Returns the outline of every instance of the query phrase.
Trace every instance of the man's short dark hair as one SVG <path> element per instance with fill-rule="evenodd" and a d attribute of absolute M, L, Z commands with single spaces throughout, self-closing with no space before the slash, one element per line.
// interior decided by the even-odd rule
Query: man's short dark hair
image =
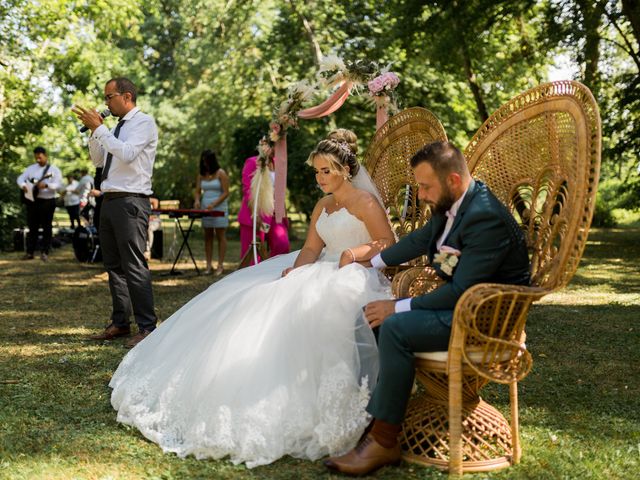
<path fill-rule="evenodd" d="M 116 89 L 118 93 L 130 93 L 131 97 L 133 103 L 136 103 L 137 97 L 137 89 L 135 85 L 132 81 L 125 77 L 114 77 L 106 82 L 105 85 L 107 85 L 112 82 L 116 82 Z"/>
<path fill-rule="evenodd" d="M 38 146 L 34 148 L 33 153 L 34 155 L 39 154 L 44 154 L 46 155 L 47 153 L 45 148 L 41 146 Z"/>
<path fill-rule="evenodd" d="M 465 158 L 461 151 L 451 143 L 438 141 L 426 145 L 416 152 L 410 160 L 410 164 L 413 169 L 422 162 L 429 163 L 442 182 L 452 172 L 464 175 L 468 174 L 468 170 Z"/>

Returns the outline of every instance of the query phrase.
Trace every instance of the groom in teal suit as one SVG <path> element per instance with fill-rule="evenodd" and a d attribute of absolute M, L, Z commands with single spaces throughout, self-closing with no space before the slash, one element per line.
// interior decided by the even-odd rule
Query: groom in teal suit
<path fill-rule="evenodd" d="M 398 439 L 414 380 L 414 352 L 447 351 L 455 305 L 464 291 L 476 284 L 485 282 L 524 285 L 530 283 L 530 266 L 524 235 L 512 215 L 482 182 L 472 180 L 464 156 L 456 147 L 447 142 L 436 142 L 425 146 L 412 157 L 411 164 L 419 189 L 418 197 L 429 205 L 433 217 L 424 227 L 411 233 L 370 260 L 373 267 L 395 266 L 426 254 L 430 263 L 445 283 L 429 293 L 413 298 L 372 302 L 365 307 L 365 315 L 372 327 L 380 327 L 379 336 L 380 371 L 378 381 L 367 408 L 374 420 L 358 445 L 344 456 L 328 458 L 324 464 L 331 469 L 354 475 L 364 475 L 384 465 L 400 462 L 400 447 Z"/>

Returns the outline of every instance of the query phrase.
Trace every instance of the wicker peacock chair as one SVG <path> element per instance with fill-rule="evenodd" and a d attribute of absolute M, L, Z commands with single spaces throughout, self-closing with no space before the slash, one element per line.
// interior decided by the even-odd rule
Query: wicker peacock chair
<path fill-rule="evenodd" d="M 438 119 L 428 110 L 418 107 L 414 107 L 402 111 L 386 122 L 376 133 L 365 155 L 363 164 L 370 174 L 382 198 L 391 220 L 393 230 L 399 238 L 424 225 L 431 215 L 425 204 L 420 205 L 417 198 L 417 187 L 409 161 L 414 153 L 424 145 L 436 141 L 446 141 L 447 137 L 444 128 Z M 391 277 L 401 270 L 400 268 L 390 268 L 386 273 Z M 424 265 L 424 259 L 416 259 L 411 265 Z"/>
<path fill-rule="evenodd" d="M 598 109 L 591 92 L 579 82 L 561 81 L 541 85 L 516 97 L 504 105 L 485 122 L 470 142 L 465 153 L 473 177 L 485 182 L 512 212 L 526 233 L 532 266 L 532 287 L 492 284 L 479 284 L 467 290 L 458 301 L 454 313 L 453 326 L 448 352 L 416 353 L 416 376 L 423 387 L 411 399 L 403 428 L 402 441 L 405 460 L 446 469 L 453 474 L 497 469 L 520 462 L 521 450 L 519 442 L 517 382 L 525 377 L 531 369 L 532 359 L 524 344 L 526 319 L 531 303 L 567 284 L 576 270 L 585 246 L 594 208 L 600 168 L 601 133 Z M 510 385 L 511 423 L 496 409 L 480 398 L 479 390 L 490 381 Z M 429 283 L 429 272 L 417 267 L 398 274 L 393 280 L 398 298 L 422 292 Z"/>

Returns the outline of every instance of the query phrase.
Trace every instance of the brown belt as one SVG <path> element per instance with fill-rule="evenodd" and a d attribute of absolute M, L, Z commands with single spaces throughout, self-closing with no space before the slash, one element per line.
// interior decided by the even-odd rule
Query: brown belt
<path fill-rule="evenodd" d="M 105 201 L 120 198 L 129 197 L 148 198 L 151 196 L 149 195 L 140 193 L 120 192 L 105 192 L 103 196 Z"/>

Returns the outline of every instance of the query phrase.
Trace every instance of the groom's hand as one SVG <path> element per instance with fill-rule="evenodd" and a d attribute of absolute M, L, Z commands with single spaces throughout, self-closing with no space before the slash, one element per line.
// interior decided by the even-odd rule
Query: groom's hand
<path fill-rule="evenodd" d="M 378 327 L 391 315 L 395 313 L 395 300 L 380 300 L 378 301 L 371 302 L 364 307 L 364 311 L 365 317 L 372 329 L 373 328 Z"/>

